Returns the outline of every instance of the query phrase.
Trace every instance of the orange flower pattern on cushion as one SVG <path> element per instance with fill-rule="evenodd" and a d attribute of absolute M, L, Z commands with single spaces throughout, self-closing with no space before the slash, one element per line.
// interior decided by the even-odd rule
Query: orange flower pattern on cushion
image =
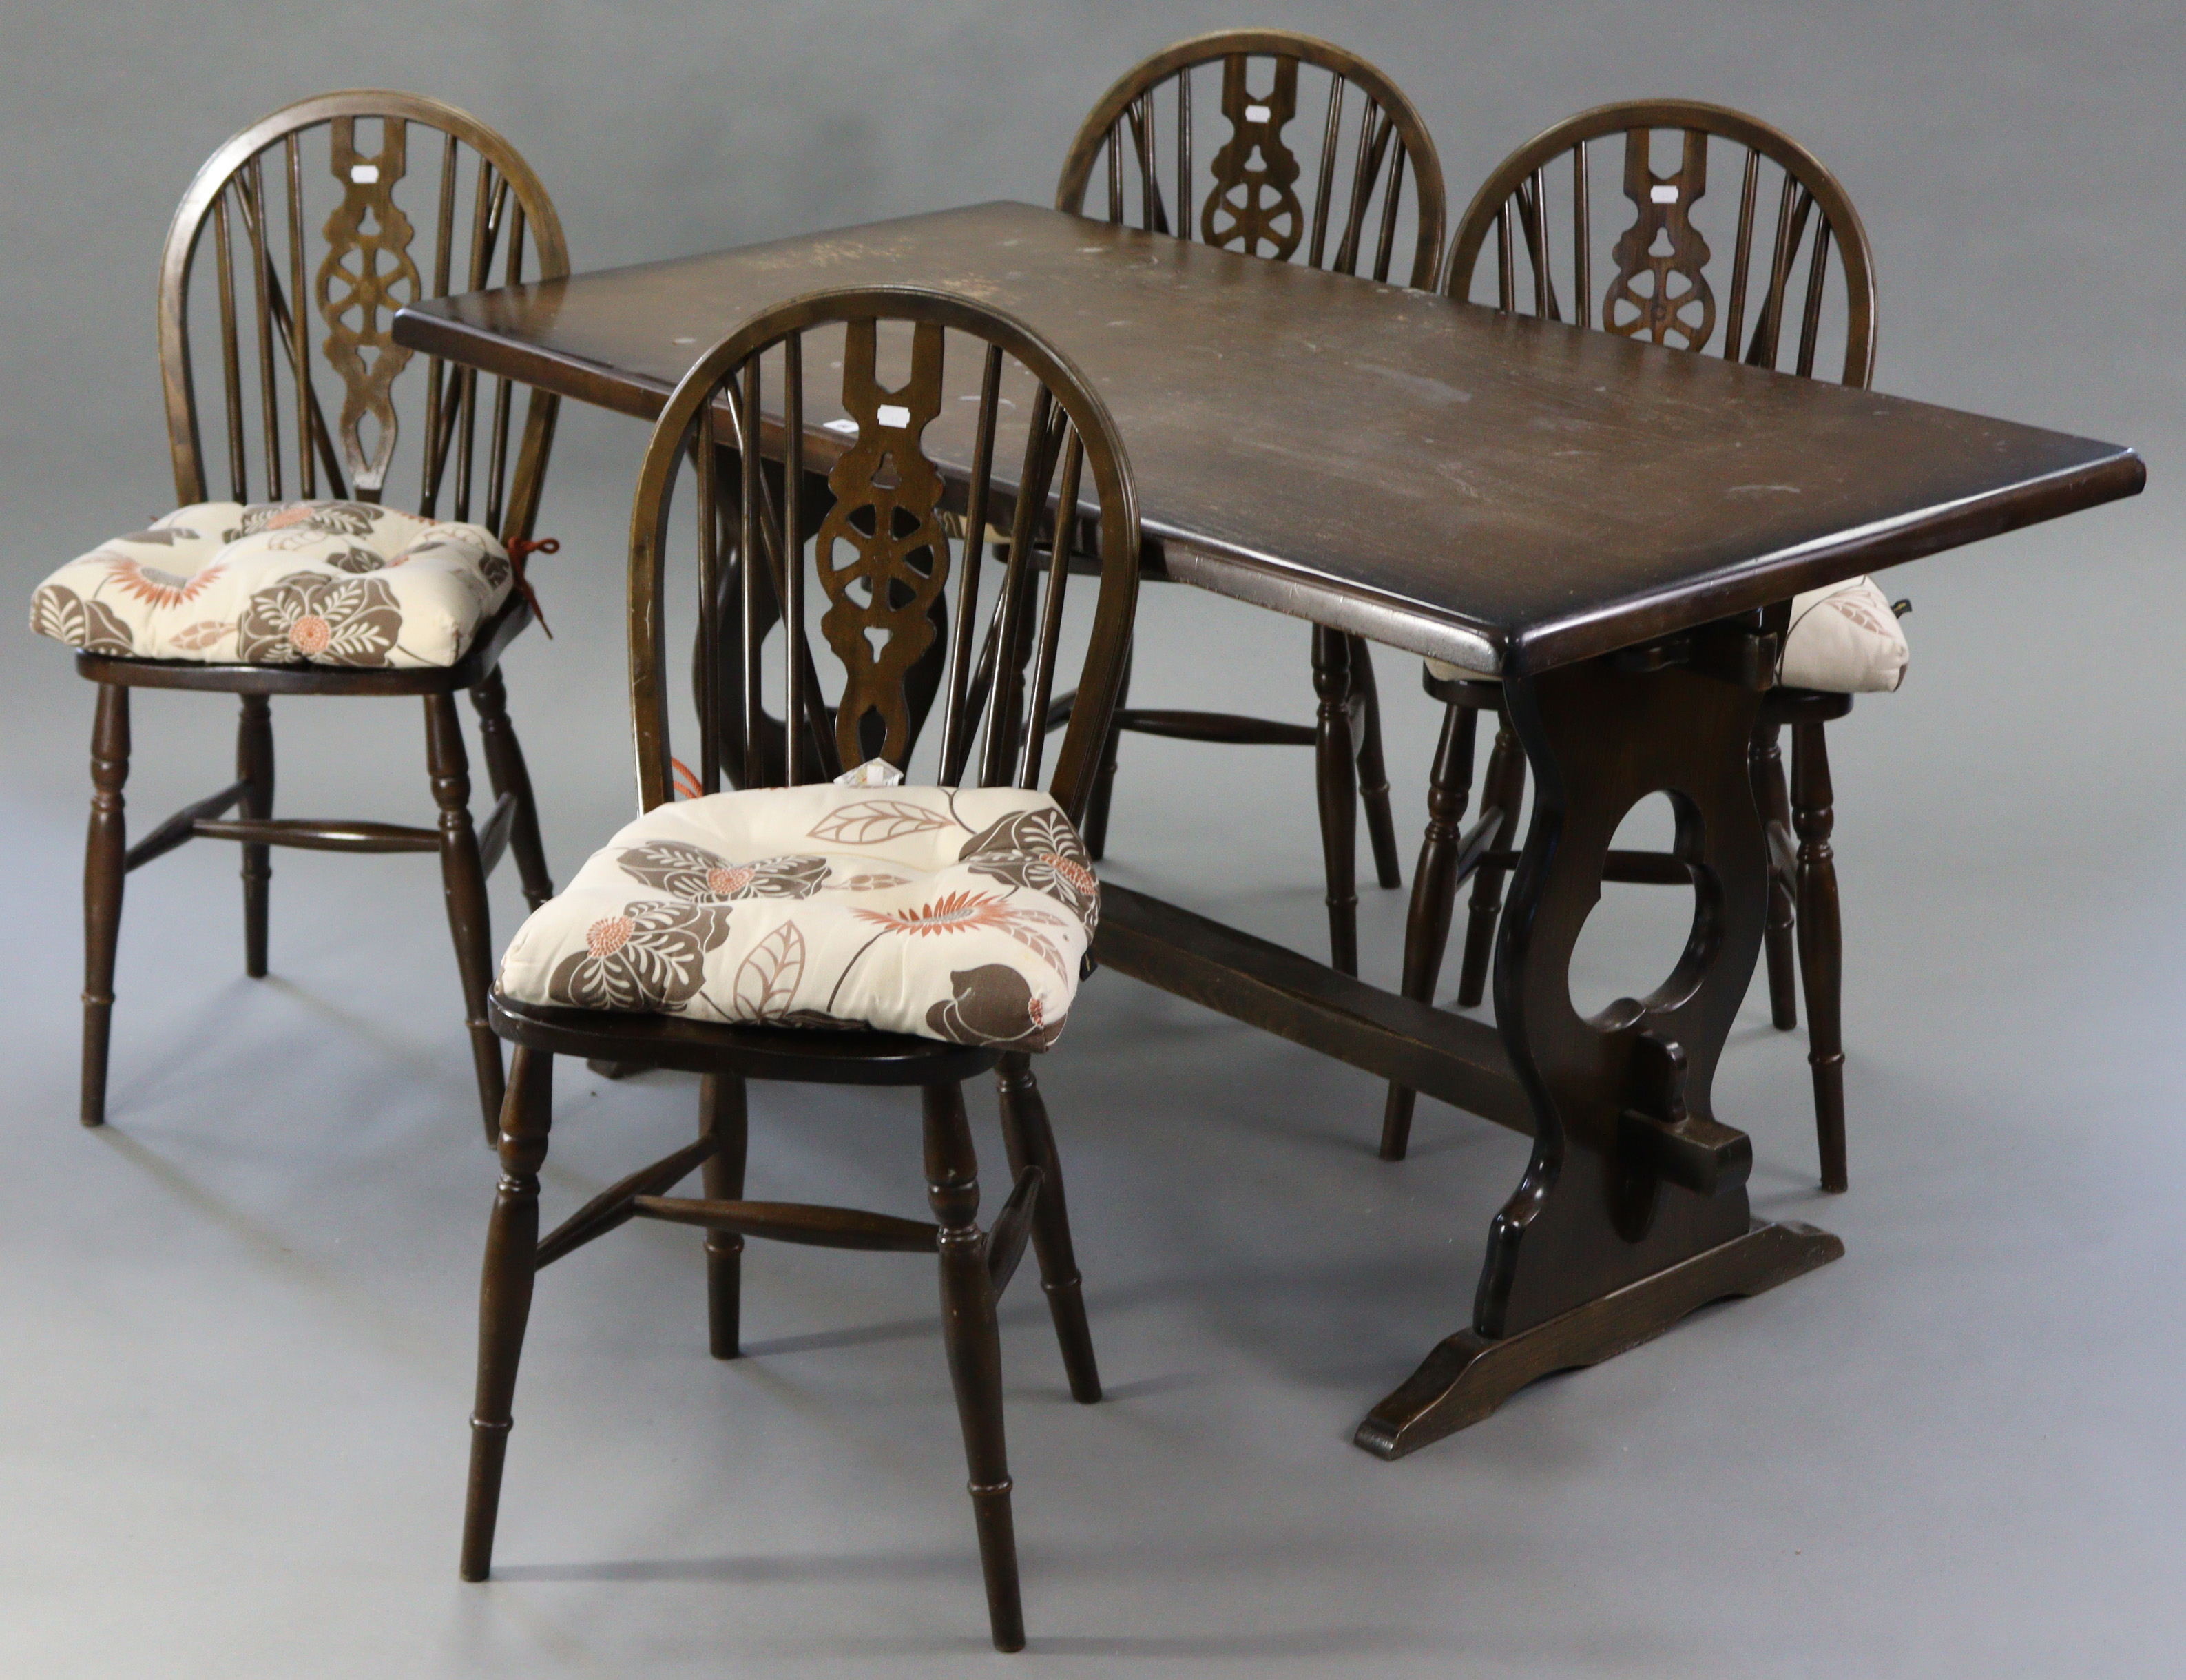
<path fill-rule="evenodd" d="M 701 902 L 723 902 L 748 897 L 804 898 L 819 891 L 830 872 L 827 859 L 818 857 L 786 857 L 737 863 L 694 846 L 659 842 L 623 851 L 619 860 L 623 873 L 648 886 L 676 897 Z"/>
<path fill-rule="evenodd" d="M 217 563 L 188 576 L 155 567 L 130 557 L 115 555 L 109 561 L 109 571 L 119 592 L 156 607 L 171 607 L 193 601 L 221 576 L 223 569 Z"/>
<path fill-rule="evenodd" d="M 252 505 L 206 503 L 177 510 L 147 529 L 114 539 L 55 571 L 32 597 L 31 629 L 93 653 L 145 658 L 291 664 L 304 660 L 346 666 L 446 666 L 459 660 L 483 622 L 507 600 L 513 572 L 504 548 L 481 526 L 435 522 L 362 502 L 330 501 Z"/>
<path fill-rule="evenodd" d="M 1063 919 L 1046 911 L 1013 905 L 1003 897 L 984 892 L 959 891 L 945 894 L 929 903 L 890 911 L 853 910 L 854 917 L 881 926 L 884 931 L 916 936 L 991 929 L 1003 933 L 1034 952 L 1066 978 L 1068 971 L 1062 954 L 1053 941 L 1039 931 L 1040 925 L 1062 926 Z"/>
<path fill-rule="evenodd" d="M 247 663 L 272 664 L 302 661 L 358 666 L 382 665 L 402 632 L 402 614 L 387 585 L 377 580 L 334 578 L 315 574 L 300 574 L 252 596 L 238 626 L 238 658 Z"/>
<path fill-rule="evenodd" d="M 729 911 L 719 907 L 655 902 L 631 903 L 619 914 L 594 919 L 585 930 L 583 947 L 569 954 L 554 971 L 547 985 L 549 1001 L 583 1008 L 625 1010 L 671 1011 L 684 1006 L 705 982 L 703 957 L 723 942 L 729 932 Z"/>
<path fill-rule="evenodd" d="M 1026 811 L 1005 817 L 966 841 L 959 853 L 972 872 L 1059 900 L 1079 919 L 1090 941 L 1098 924 L 1098 885 L 1081 838 L 1058 809 Z"/>

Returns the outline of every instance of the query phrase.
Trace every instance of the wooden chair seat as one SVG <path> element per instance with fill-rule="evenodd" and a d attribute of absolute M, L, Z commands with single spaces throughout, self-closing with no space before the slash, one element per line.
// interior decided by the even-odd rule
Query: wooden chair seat
<path fill-rule="evenodd" d="M 563 1008 L 516 1001 L 496 988 L 490 1001 L 490 1018 L 496 1033 L 513 1044 L 556 1055 L 702 1074 L 733 1074 L 759 1081 L 853 1085 L 902 1085 L 979 1077 L 992 1070 L 1003 1053 L 999 1047 L 956 1044 L 920 1036 L 855 1028 L 821 1031 L 808 1028 L 699 1021 L 676 1015 Z"/>

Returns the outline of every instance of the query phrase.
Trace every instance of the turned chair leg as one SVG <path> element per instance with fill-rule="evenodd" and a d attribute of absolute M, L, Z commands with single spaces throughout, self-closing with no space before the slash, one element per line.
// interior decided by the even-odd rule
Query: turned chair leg
<path fill-rule="evenodd" d="M 1429 816 L 1415 873 L 1406 929 L 1401 989 L 1404 997 L 1430 1003 L 1446 950 L 1458 884 L 1454 875 L 1472 776 L 1477 713 L 1473 706 L 1448 705 L 1431 773 L 1427 797 Z M 1406 1154 L 1416 1093 L 1412 1088 L 1392 1082 L 1387 1097 L 1379 1156 L 1387 1161 L 1401 1160 Z"/>
<path fill-rule="evenodd" d="M 1791 797 L 1799 842 L 1796 941 L 1805 991 L 1823 1189 L 1842 1193 L 1847 1187 L 1841 1025 L 1841 941 L 1838 889 L 1830 839 L 1834 827 L 1833 792 L 1826 751 L 1824 724 L 1815 722 L 1796 726 Z"/>
<path fill-rule="evenodd" d="M 1316 728 L 1316 782 L 1324 859 L 1331 966 L 1341 973 L 1355 975 L 1358 969 L 1355 836 L 1358 796 L 1352 728 L 1350 638 L 1340 632 L 1315 625 L 1312 638 L 1313 672 L 1319 704 Z"/>
<path fill-rule="evenodd" d="M 88 826 L 84 884 L 86 944 L 80 1121 L 87 1128 L 104 1124 L 115 973 L 126 862 L 124 789 L 131 751 L 129 690 L 121 684 L 102 684 L 98 688 L 91 748 L 91 773 L 94 786 Z"/>
<path fill-rule="evenodd" d="M 1501 866 L 1483 863 L 1477 871 L 1469 909 L 1458 997 L 1460 1007 L 1477 1007 L 1484 996 L 1501 901 L 1505 871 Z M 1506 716 L 1501 721 L 1483 782 L 1483 805 L 1495 804 L 1503 815 L 1491 845 L 1494 850 L 1509 850 L 1516 843 L 1518 809 L 1523 799 L 1526 775 L 1524 750 Z"/>
<path fill-rule="evenodd" d="M 1780 726 L 1770 724 L 1756 730 L 1750 761 L 1756 798 L 1772 840 L 1769 863 L 1769 903 L 1765 930 L 1766 962 L 1773 1024 L 1778 1030 L 1791 1031 L 1797 1025 L 1795 968 L 1793 882 L 1778 868 L 1773 839 L 1779 829 L 1788 838 L 1792 832 L 1791 812 L 1780 739 Z"/>
<path fill-rule="evenodd" d="M 1029 1166 L 1039 1167 L 1042 1177 L 1033 1210 L 1032 1242 L 1073 1400 L 1088 1405 L 1101 1399 L 1101 1387 L 1082 1295 L 1081 1282 L 1068 1222 L 1062 1172 L 1046 1110 L 1027 1054 L 1012 1053 L 1003 1055 L 996 1067 L 1001 1130 L 1013 1182 Z"/>
<path fill-rule="evenodd" d="M 249 784 L 241 801 L 241 813 L 246 819 L 270 819 L 273 813 L 275 765 L 269 699 L 264 695 L 242 695 L 237 745 L 237 778 Z M 267 934 L 271 847 L 246 842 L 241 846 L 245 935 L 245 973 L 250 978 L 264 978 L 267 972 Z"/>
<path fill-rule="evenodd" d="M 459 716 L 452 694 L 441 694 L 425 696 L 429 772 L 440 814 L 440 853 L 448 915 L 464 997 L 481 1110 L 489 1144 L 495 1139 L 505 1090 L 499 1043 L 487 1020 L 487 1001 L 492 981 L 490 917 L 483 864 L 468 806 L 470 781 Z"/>
<path fill-rule="evenodd" d="M 1085 836 L 1089 858 L 1097 863 L 1104 859 L 1114 780 L 1122 730 L 1118 723 L 1112 721 L 1104 746 L 1101 764 L 1089 798 Z M 1128 645 L 1115 708 L 1119 714 L 1128 704 L 1132 668 L 1132 649 Z"/>
<path fill-rule="evenodd" d="M 924 1156 L 930 1205 L 939 1225 L 940 1288 L 944 1341 L 963 1437 L 994 1643 L 1000 1651 L 1018 1651 L 1024 1638 L 1003 1422 L 1001 1363 L 994 1295 L 987 1272 L 985 1240 L 975 1221 L 979 1200 L 976 1162 L 960 1085 L 953 1082 L 923 1087 Z"/>
<path fill-rule="evenodd" d="M 516 861 L 528 906 L 535 910 L 553 896 L 553 886 L 546 861 L 530 778 L 522 750 L 507 710 L 505 683 L 497 668 L 472 689 L 490 784 L 496 796 L 513 795 L 515 808 L 509 834 L 509 848 Z"/>
<path fill-rule="evenodd" d="M 1383 750 L 1377 687 L 1370 648 L 1362 637 L 1348 638 L 1354 701 L 1354 725 L 1357 739 L 1356 764 L 1359 784 L 1378 884 L 1383 890 L 1395 890 L 1402 886 L 1401 865 L 1390 802 L 1389 784 Z"/>
<path fill-rule="evenodd" d="M 700 1076 L 700 1134 L 715 1138 L 719 1148 L 702 1168 L 703 1195 L 712 1201 L 736 1201 L 743 1197 L 748 1138 L 747 1087 L 741 1074 L 709 1074 Z M 705 1238 L 709 1344 L 712 1357 L 726 1360 L 740 1357 L 740 1292 L 743 1235 L 731 1232 L 709 1229 Z"/>
<path fill-rule="evenodd" d="M 477 1380 L 460 1571 L 464 1581 L 484 1581 L 490 1573 L 506 1449 L 513 1422 L 513 1399 L 535 1280 L 539 1221 L 539 1171 L 547 1153 L 552 1102 L 552 1056 L 520 1048 L 515 1051 L 498 1143 L 502 1173 L 490 1222 L 481 1284 Z"/>

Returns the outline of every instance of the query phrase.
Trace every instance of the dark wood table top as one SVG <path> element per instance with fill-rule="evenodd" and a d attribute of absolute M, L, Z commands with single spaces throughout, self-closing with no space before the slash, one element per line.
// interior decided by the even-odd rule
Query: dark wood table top
<path fill-rule="evenodd" d="M 650 419 L 695 357 L 759 306 L 829 286 L 912 283 L 964 292 L 1016 313 L 1079 364 L 1113 413 L 1131 456 L 1146 527 L 1171 576 L 1483 671 L 1536 671 L 1785 598 L 1800 591 L 2138 492 L 2145 468 L 2129 448 L 1766 371 L 1019 205 L 995 203 L 429 303 L 401 312 L 396 340 L 607 407 Z M 968 456 L 971 404 L 952 405 L 928 440 L 942 457 Z M 972 390 L 977 368 L 967 362 L 950 378 Z"/>

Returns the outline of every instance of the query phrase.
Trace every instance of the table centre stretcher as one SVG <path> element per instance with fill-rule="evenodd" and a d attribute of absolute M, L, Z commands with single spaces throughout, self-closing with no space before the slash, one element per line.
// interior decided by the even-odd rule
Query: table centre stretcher
<path fill-rule="evenodd" d="M 1751 1143 L 1712 1113 L 1712 1075 L 1759 955 L 1766 908 L 1767 840 L 1747 773 L 1747 747 L 1797 593 L 2138 492 L 2145 469 L 2131 449 L 1522 318 L 1404 289 L 1262 261 L 1021 205 L 992 204 L 422 305 L 397 317 L 397 341 L 619 412 L 652 417 L 695 357 L 762 306 L 826 285 L 912 284 L 961 290 L 1019 315 L 1069 355 L 1102 391 L 1135 461 L 1149 566 L 1211 591 L 1500 678 L 1539 791 L 1497 942 L 1493 1025 L 1407 999 L 1146 895 L 1106 885 L 1094 954 L 1105 964 L 1533 1136 L 1529 1167 L 1492 1226 L 1469 1324 L 1445 1340 L 1359 1427 L 1360 1446 L 1393 1458 L 1480 1418 L 1527 1380 L 1622 1351 L 1714 1297 L 1757 1293 L 1841 1254 L 1838 1240 L 1807 1225 L 1755 1222 L 1746 1194 Z M 1684 955 L 1655 992 L 1583 1019 L 1569 998 L 1567 969 L 1623 814 L 1654 792 L 1668 793 L 1696 909 Z M 972 402 L 944 403 L 925 441 L 936 461 L 970 468 Z M 1323 730 L 1349 728 L 1342 637 L 1316 675 Z M 826 469 L 839 416 L 815 403 L 804 414 L 809 471 Z"/>

